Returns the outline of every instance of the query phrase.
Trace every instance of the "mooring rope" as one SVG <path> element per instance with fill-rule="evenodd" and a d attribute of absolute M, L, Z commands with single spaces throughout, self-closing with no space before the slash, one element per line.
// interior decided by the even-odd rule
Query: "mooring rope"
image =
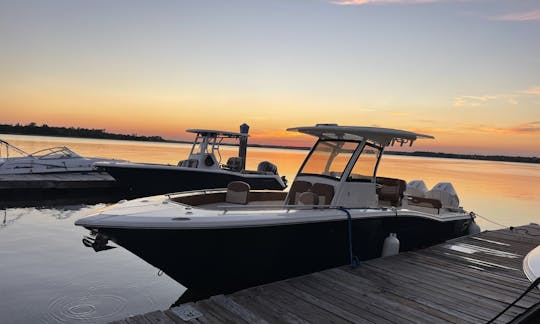
<path fill-rule="evenodd" d="M 502 311 L 496 316 L 485 324 L 489 324 L 494 322 L 494 321 L 502 315 L 510 308 L 513 306 L 528 293 L 533 289 L 540 284 L 540 277 L 539 277 L 513 302 L 509 305 Z"/>
<path fill-rule="evenodd" d="M 353 245 L 352 238 L 353 240 L 352 227 L 352 218 L 350 212 L 345 208 L 341 207 L 337 208 L 347 214 L 348 224 L 348 236 L 350 265 L 352 269 L 354 269 L 358 267 L 360 263 L 359 259 L 357 256 L 353 255 Z"/>
<path fill-rule="evenodd" d="M 486 217 L 473 212 L 471 212 L 470 215 L 474 217 L 475 216 L 479 217 L 491 223 L 501 227 L 502 228 L 514 228 L 511 226 L 503 225 L 503 224 L 496 222 Z"/>

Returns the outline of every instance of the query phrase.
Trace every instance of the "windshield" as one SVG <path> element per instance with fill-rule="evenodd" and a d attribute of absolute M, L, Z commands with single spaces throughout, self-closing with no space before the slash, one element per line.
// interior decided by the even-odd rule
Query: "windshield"
<path fill-rule="evenodd" d="M 344 171 L 354 152 L 357 148 L 359 144 L 358 142 L 352 142 L 332 140 L 321 140 L 316 145 L 305 163 L 299 173 L 301 174 L 320 175 L 337 179 L 341 178 Z"/>
<path fill-rule="evenodd" d="M 372 181 L 374 178 L 377 169 L 377 165 L 382 153 L 382 148 L 381 148 L 367 142 L 361 154 L 356 161 L 353 167 L 350 175 L 348 176 L 347 181 Z"/>

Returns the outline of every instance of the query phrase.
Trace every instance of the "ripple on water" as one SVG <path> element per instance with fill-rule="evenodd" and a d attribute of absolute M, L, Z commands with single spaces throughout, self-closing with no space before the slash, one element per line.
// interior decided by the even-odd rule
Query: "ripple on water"
<path fill-rule="evenodd" d="M 48 308 L 47 320 L 45 322 L 53 321 L 59 323 L 71 323 L 75 321 L 84 322 L 104 322 L 108 318 L 111 320 L 121 314 L 126 306 L 127 300 L 122 297 L 114 295 L 96 294 L 97 295 L 77 296 L 64 296 L 54 299 L 50 304 Z"/>

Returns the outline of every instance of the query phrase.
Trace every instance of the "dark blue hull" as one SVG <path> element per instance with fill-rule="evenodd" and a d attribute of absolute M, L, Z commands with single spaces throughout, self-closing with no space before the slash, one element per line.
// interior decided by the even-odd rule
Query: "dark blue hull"
<path fill-rule="evenodd" d="M 163 167 L 158 168 L 146 167 L 100 166 L 97 169 L 107 172 L 117 180 L 120 186 L 127 189 L 127 198 L 134 198 L 176 192 L 206 189 L 226 188 L 229 183 L 233 181 L 243 181 L 248 183 L 252 190 L 260 190 L 264 189 L 273 190 L 282 190 L 286 188 L 278 181 L 276 177 L 260 174 L 244 174 L 237 172 L 223 172 L 207 171 L 196 169 L 169 167 L 171 168 Z"/>
<path fill-rule="evenodd" d="M 344 214 L 344 219 L 337 221 L 257 227 L 211 229 L 154 229 L 100 228 L 99 232 L 166 273 L 171 277 L 188 288 L 188 294 L 182 297 L 182 302 L 204 298 L 213 295 L 234 292 L 245 288 L 344 265 L 350 263 L 348 232 L 348 221 Z M 353 254 L 361 260 L 373 259 L 380 256 L 384 239 L 391 233 L 396 233 L 400 241 L 400 251 L 406 251 L 425 247 L 464 235 L 469 220 L 459 220 L 447 222 L 440 222 L 414 217 L 401 216 L 354 220 L 352 229 Z"/>

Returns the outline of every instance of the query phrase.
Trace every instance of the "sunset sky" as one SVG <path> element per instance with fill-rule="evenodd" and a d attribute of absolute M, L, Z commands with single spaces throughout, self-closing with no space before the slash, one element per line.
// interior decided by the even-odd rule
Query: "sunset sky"
<path fill-rule="evenodd" d="M 436 140 L 419 142 L 415 149 L 448 152 L 540 156 L 540 0 L 91 0 L 0 0 L 0 123 L 30 123 L 105 129 L 112 132 L 158 135 L 171 139 L 191 138 L 183 131 L 188 128 L 215 128 L 235 131 L 243 121 L 251 126 L 251 143 L 308 145 L 313 139 L 285 132 L 285 128 L 323 123 L 399 128 L 434 135 Z"/>

